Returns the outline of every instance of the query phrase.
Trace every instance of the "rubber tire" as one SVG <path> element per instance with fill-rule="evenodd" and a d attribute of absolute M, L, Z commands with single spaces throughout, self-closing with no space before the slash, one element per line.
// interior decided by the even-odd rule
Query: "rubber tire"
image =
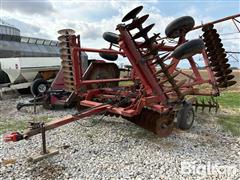
<path fill-rule="evenodd" d="M 118 55 L 116 54 L 112 54 L 101 52 L 99 52 L 99 55 L 103 58 L 110 61 L 116 61 L 118 59 Z M 109 49 L 105 49 L 103 50 L 107 50 Z"/>
<path fill-rule="evenodd" d="M 3 72 L 5 71 L 0 70 L 0 84 L 5 83 L 10 83 L 10 80 L 7 74 L 8 73 Z"/>
<path fill-rule="evenodd" d="M 119 35 L 116 34 L 111 32 L 104 32 L 103 35 L 103 39 L 104 39 L 109 42 L 114 44 L 118 44 L 119 39 Z"/>
<path fill-rule="evenodd" d="M 180 36 L 180 32 L 182 32 L 186 34 L 188 32 L 194 27 L 195 23 L 194 19 L 190 16 L 184 16 L 180 17 L 176 19 L 169 24 L 167 26 L 165 30 L 165 33 L 168 38 L 176 38 Z"/>
<path fill-rule="evenodd" d="M 171 56 L 177 59 L 183 59 L 191 57 L 196 54 L 201 53 L 202 51 L 205 47 L 204 43 L 202 39 L 193 39 L 195 40 L 191 40 L 179 46 L 175 49 L 171 55 L 173 55 Z"/>
<path fill-rule="evenodd" d="M 44 84 L 46 86 L 46 90 L 45 93 L 47 91 L 48 87 L 48 82 L 45 80 L 41 78 L 34 80 L 32 84 L 31 85 L 30 89 L 33 96 L 39 96 L 37 95 L 42 94 L 45 92 L 40 92 L 38 89 L 39 85 Z"/>
<path fill-rule="evenodd" d="M 178 111 L 177 116 L 177 125 L 176 123 L 177 128 L 181 129 L 182 130 L 189 130 L 192 126 L 194 122 L 194 116 L 195 118 L 194 111 L 194 110 L 191 103 L 185 102 L 184 101 L 182 109 Z M 188 123 L 187 118 L 190 111 L 192 114 L 192 120 L 190 124 Z"/>

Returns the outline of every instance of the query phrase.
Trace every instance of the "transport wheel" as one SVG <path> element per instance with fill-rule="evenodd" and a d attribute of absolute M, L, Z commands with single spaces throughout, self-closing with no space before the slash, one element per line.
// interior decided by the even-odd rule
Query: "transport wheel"
<path fill-rule="evenodd" d="M 183 34 L 185 34 L 191 30 L 194 26 L 195 24 L 194 19 L 190 16 L 184 16 L 179 18 L 178 18 L 173 21 L 169 24 L 168 25 L 165 30 L 165 33 L 168 38 L 175 38 L 179 37 Z"/>
<path fill-rule="evenodd" d="M 104 32 L 103 34 L 103 38 L 107 41 L 114 44 L 118 44 L 119 37 L 120 36 L 116 34 L 111 32 Z"/>
<path fill-rule="evenodd" d="M 201 53 L 202 51 L 205 47 L 204 43 L 202 39 L 193 39 L 195 40 L 191 40 L 179 46 L 173 51 L 172 56 L 178 59 L 183 59 L 191 57 L 196 54 Z"/>
<path fill-rule="evenodd" d="M 47 81 L 41 78 L 34 80 L 30 88 L 32 95 L 37 96 L 40 94 L 42 94 L 46 92 L 48 88 L 48 84 Z"/>
<path fill-rule="evenodd" d="M 178 111 L 177 116 L 177 128 L 184 130 L 188 130 L 192 127 L 194 120 L 195 116 L 194 115 L 194 111 L 191 103 L 185 102 L 184 101 L 182 109 Z"/>
<path fill-rule="evenodd" d="M 10 83 L 10 80 L 7 74 L 8 73 L 3 72 L 5 71 L 0 70 L 0 84 L 5 83 Z"/>
<path fill-rule="evenodd" d="M 112 54 L 101 52 L 98 54 L 103 58 L 110 61 L 114 61 L 118 59 L 118 55 L 116 54 Z M 107 50 L 109 49 L 105 49 L 103 50 Z"/>

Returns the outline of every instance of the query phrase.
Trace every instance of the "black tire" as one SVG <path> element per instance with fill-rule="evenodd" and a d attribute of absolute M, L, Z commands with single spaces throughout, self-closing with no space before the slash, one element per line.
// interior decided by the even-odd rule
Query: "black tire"
<path fill-rule="evenodd" d="M 116 54 L 112 54 L 101 52 L 98 54 L 103 58 L 110 61 L 116 61 L 118 59 L 118 55 Z M 106 48 L 105 50 L 107 50 Z"/>
<path fill-rule="evenodd" d="M 45 80 L 41 78 L 34 80 L 30 88 L 31 92 L 33 96 L 38 96 L 39 94 L 43 94 L 47 91 L 48 87 L 48 82 Z"/>
<path fill-rule="evenodd" d="M 179 46 L 173 51 L 172 56 L 175 58 L 179 59 L 183 59 L 191 57 L 196 54 L 201 53 L 202 51 L 205 47 L 204 43 L 202 39 L 193 39 L 195 40 L 191 40 Z"/>
<path fill-rule="evenodd" d="M 7 74 L 8 73 L 3 72 L 5 71 L 0 70 L 0 84 L 6 83 L 10 83 L 10 80 Z"/>
<path fill-rule="evenodd" d="M 180 34 L 186 34 L 188 32 L 194 27 L 195 23 L 194 19 L 190 16 L 185 16 L 178 18 L 173 21 L 169 24 L 168 25 L 165 30 L 165 33 L 168 38 L 176 38 L 180 36 L 182 35 Z"/>
<path fill-rule="evenodd" d="M 194 114 L 194 110 L 191 103 L 185 102 L 183 102 L 183 106 L 181 110 L 178 111 L 177 116 L 177 125 L 176 123 L 177 128 L 184 130 L 189 130 L 192 126 L 194 122 L 195 115 Z"/>
<path fill-rule="evenodd" d="M 114 44 L 118 44 L 119 39 L 119 35 L 116 34 L 111 32 L 104 32 L 103 34 L 103 38 L 107 41 Z"/>

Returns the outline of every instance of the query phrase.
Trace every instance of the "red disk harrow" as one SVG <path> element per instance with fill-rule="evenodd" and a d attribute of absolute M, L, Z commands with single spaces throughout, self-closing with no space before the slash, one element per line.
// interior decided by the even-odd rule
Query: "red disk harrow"
<path fill-rule="evenodd" d="M 110 43 L 109 48 L 103 49 L 85 48 L 81 47 L 80 36 L 75 34 L 74 30 L 66 29 L 59 31 L 59 44 L 62 62 L 62 67 L 45 98 L 45 105 L 74 103 L 80 112 L 45 124 L 41 123 L 31 123 L 31 126 L 23 133 L 15 133 L 5 136 L 5 141 L 18 141 L 22 139 L 27 139 L 36 134 L 42 133 L 44 137 L 43 143 L 45 144 L 45 131 L 55 128 L 91 115 L 102 114 L 112 116 L 120 116 L 162 137 L 167 136 L 171 133 L 174 127 L 186 130 L 192 127 L 194 119 L 194 113 L 193 106 L 199 107 L 219 108 L 214 96 L 220 96 L 220 89 L 228 87 L 235 84 L 228 60 L 219 35 L 214 27 L 215 22 L 209 23 L 195 27 L 194 19 L 190 16 L 186 16 L 176 19 L 167 26 L 165 30 L 166 38 L 162 38 L 159 33 L 150 36 L 149 31 L 153 28 L 154 24 L 143 26 L 149 15 L 137 17 L 143 7 L 139 6 L 131 11 L 122 19 L 122 23 L 116 26 L 117 34 L 109 32 L 103 33 L 103 38 Z M 113 61 L 117 60 L 119 55 L 131 64 L 124 70 L 128 72 L 126 76 L 120 77 L 120 70 L 114 63 L 106 62 L 102 60 L 95 60 L 90 62 L 87 68 L 84 68 L 83 52 L 99 53 L 101 57 L 109 61 Z M 202 77 L 193 57 L 197 54 L 203 59 L 205 65 L 204 68 L 208 74 L 207 78 Z M 202 28 L 203 34 L 202 38 L 190 40 L 186 40 L 186 34 L 190 31 L 198 28 Z M 188 61 L 191 68 L 187 73 L 179 68 L 180 61 Z M 209 96 L 209 102 L 198 102 L 194 96 Z M 178 39 L 174 45 L 167 45 L 166 39 Z M 210 88 L 204 89 L 200 88 L 202 84 L 207 84 Z M 123 86 L 119 85 L 123 81 L 127 81 L 127 85 Z M 228 19 L 233 19 L 240 16 L 239 15 L 228 17 Z M 62 84 L 62 89 L 55 90 L 58 85 Z M 44 152 L 46 152 L 46 146 L 44 146 Z M 176 123 L 174 120 L 176 116 Z"/>

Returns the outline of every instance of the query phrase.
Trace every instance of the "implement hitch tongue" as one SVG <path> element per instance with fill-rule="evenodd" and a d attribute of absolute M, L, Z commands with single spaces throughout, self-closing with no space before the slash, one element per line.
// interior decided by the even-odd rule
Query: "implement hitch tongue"
<path fill-rule="evenodd" d="M 35 162 L 39 161 L 48 157 L 55 155 L 59 153 L 59 151 L 55 149 L 48 149 L 47 151 L 46 144 L 46 139 L 45 128 L 44 123 L 34 123 L 30 122 L 30 129 L 40 129 L 40 130 L 42 137 L 42 151 L 38 154 L 34 155 L 29 158 L 30 161 Z M 4 141 L 7 142 L 13 141 L 14 142 L 19 141 L 25 139 L 23 135 L 18 132 L 14 132 L 10 134 L 4 136 Z"/>

